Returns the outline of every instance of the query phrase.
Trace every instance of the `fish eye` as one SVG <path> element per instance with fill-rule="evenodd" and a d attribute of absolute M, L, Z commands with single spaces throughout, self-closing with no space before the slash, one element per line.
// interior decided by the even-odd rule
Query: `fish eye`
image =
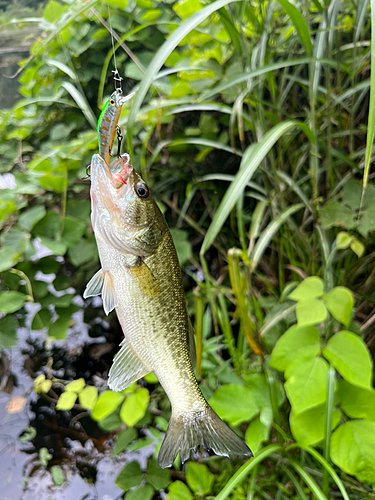
<path fill-rule="evenodd" d="M 114 99 L 110 99 L 109 103 L 112 105 L 116 104 L 115 103 L 115 100 Z"/>
<path fill-rule="evenodd" d="M 135 186 L 135 190 L 138 196 L 139 197 L 143 199 L 147 199 L 149 195 L 149 191 L 146 185 L 142 182 L 138 182 Z"/>

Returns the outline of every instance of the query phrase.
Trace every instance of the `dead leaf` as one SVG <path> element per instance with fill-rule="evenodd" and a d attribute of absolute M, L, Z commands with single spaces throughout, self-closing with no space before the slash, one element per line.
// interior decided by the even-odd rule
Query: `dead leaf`
<path fill-rule="evenodd" d="M 8 403 L 5 410 L 9 413 L 13 414 L 21 412 L 24 408 L 26 404 L 26 398 L 22 396 L 19 396 L 12 398 Z"/>

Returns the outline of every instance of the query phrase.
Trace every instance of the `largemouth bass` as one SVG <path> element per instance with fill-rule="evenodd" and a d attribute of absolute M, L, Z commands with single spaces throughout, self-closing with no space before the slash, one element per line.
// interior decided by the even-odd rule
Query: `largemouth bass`
<path fill-rule="evenodd" d="M 108 385 L 112 390 L 120 391 L 150 372 L 155 374 L 168 396 L 172 406 L 172 416 L 158 456 L 159 465 L 164 468 L 172 465 L 179 451 L 182 463 L 190 457 L 190 451 L 200 446 L 222 456 L 244 455 L 252 456 L 250 449 L 217 415 L 210 407 L 200 391 L 193 369 L 195 361 L 194 335 L 187 313 L 181 278 L 180 266 L 172 238 L 164 218 L 145 183 L 128 162 L 128 157 L 110 168 L 100 155 L 94 155 L 91 164 L 91 194 L 92 208 L 91 219 L 97 243 L 102 268 L 88 283 L 84 297 L 101 294 L 106 314 L 115 309 L 124 333 L 125 338 L 110 370 Z"/>

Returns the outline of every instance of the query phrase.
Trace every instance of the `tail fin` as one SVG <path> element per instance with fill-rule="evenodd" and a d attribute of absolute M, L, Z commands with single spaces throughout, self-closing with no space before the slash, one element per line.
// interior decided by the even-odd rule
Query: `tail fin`
<path fill-rule="evenodd" d="M 171 419 L 158 456 L 158 461 L 161 468 L 166 468 L 172 465 L 180 450 L 181 462 L 185 462 L 190 456 L 191 449 L 197 450 L 199 444 L 207 450 L 211 450 L 217 455 L 229 457 L 235 455 L 244 455 L 250 457 L 254 456 L 248 447 L 218 416 L 208 405 L 204 409 L 176 416 L 172 415 Z"/>

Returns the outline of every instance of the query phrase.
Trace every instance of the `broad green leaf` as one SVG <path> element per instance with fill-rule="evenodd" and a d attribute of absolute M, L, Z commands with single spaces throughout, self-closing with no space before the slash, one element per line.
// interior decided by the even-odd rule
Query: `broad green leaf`
<path fill-rule="evenodd" d="M 64 8 L 60 3 L 53 0 L 50 0 L 46 6 L 43 13 L 43 18 L 50 23 L 54 23 L 58 21 L 61 17 L 64 10 Z"/>
<path fill-rule="evenodd" d="M 66 315 L 68 316 L 61 316 L 49 327 L 48 334 L 51 337 L 60 340 L 65 338 L 66 336 L 67 331 L 69 327 L 70 319 L 70 315 Z"/>
<path fill-rule="evenodd" d="M 192 251 L 191 245 L 188 239 L 188 232 L 178 229 L 173 229 L 173 227 L 170 231 L 177 253 L 180 265 L 183 265 L 187 261 L 193 256 Z"/>
<path fill-rule="evenodd" d="M 352 293 L 346 288 L 342 287 L 334 287 L 329 293 L 324 295 L 323 299 L 326 306 L 328 310 L 335 319 L 339 321 L 347 327 L 349 326 L 350 321 L 354 304 Z"/>
<path fill-rule="evenodd" d="M 140 485 L 143 479 L 143 474 L 140 467 L 139 463 L 135 461 L 132 461 L 125 466 L 120 472 L 117 477 L 115 482 L 120 488 L 126 491 L 135 486 Z"/>
<path fill-rule="evenodd" d="M 179 0 L 173 7 L 173 9 L 181 19 L 185 21 L 185 20 L 189 18 L 195 13 L 202 9 L 202 5 L 200 1 L 198 0 Z"/>
<path fill-rule="evenodd" d="M 200 464 L 193 462 L 189 461 L 186 468 L 186 480 L 188 485 L 193 492 L 197 495 L 203 496 L 211 492 L 212 486 L 214 481 L 214 477 L 206 465 Z"/>
<path fill-rule="evenodd" d="M 365 343 L 356 335 L 348 331 L 342 331 L 331 337 L 322 353 L 330 363 L 340 374 L 346 381 L 354 385 L 367 389 L 371 389 L 372 373 L 372 366 L 371 357 Z"/>
<path fill-rule="evenodd" d="M 123 422 L 128 426 L 133 427 L 137 422 L 143 418 L 146 412 L 149 401 L 149 393 L 146 388 L 142 388 L 127 396 L 121 408 L 120 413 L 120 417 Z"/>
<path fill-rule="evenodd" d="M 343 411 L 351 418 L 363 418 L 369 420 L 375 421 L 375 392 L 373 389 L 369 390 L 357 387 L 350 384 L 344 380 L 340 380 L 338 383 L 338 397 Z"/>
<path fill-rule="evenodd" d="M 169 487 L 169 490 L 167 494 L 167 500 L 193 500 L 193 495 L 187 485 L 181 481 L 177 480 L 177 481 L 172 482 Z"/>
<path fill-rule="evenodd" d="M 94 241 L 91 241 L 83 237 L 80 242 L 74 247 L 69 247 L 68 254 L 70 260 L 74 266 L 78 267 L 83 264 L 92 260 L 94 260 L 97 255 L 97 250 Z"/>
<path fill-rule="evenodd" d="M 321 223 L 323 229 L 328 229 L 334 226 L 341 227 L 347 229 L 352 229 L 356 226 L 356 222 L 354 218 L 355 214 L 350 208 L 346 207 L 343 203 L 336 201 L 328 201 L 320 211 Z"/>
<path fill-rule="evenodd" d="M 358 258 L 361 258 L 364 253 L 365 249 L 364 245 L 358 239 L 354 238 L 350 245 L 351 250 L 356 254 Z M 374 225 L 375 224 L 371 224 L 372 229 Z"/>
<path fill-rule="evenodd" d="M 10 248 L 8 248 L 2 247 L 4 248 L 0 248 L 0 272 L 2 272 L 11 269 L 20 259 L 22 254 L 21 253 Z"/>
<path fill-rule="evenodd" d="M 77 394 L 74 392 L 69 391 L 61 394 L 58 401 L 56 405 L 56 409 L 59 410 L 71 410 L 73 407 L 75 403 L 77 398 Z"/>
<path fill-rule="evenodd" d="M 123 401 L 124 397 L 121 393 L 118 393 L 108 390 L 101 394 L 96 402 L 91 415 L 94 420 L 101 420 L 109 416 L 113 412 L 114 412 L 121 402 Z"/>
<path fill-rule="evenodd" d="M 245 190 L 247 184 L 270 150 L 276 142 L 284 133 L 297 126 L 297 121 L 287 121 L 279 124 L 265 134 L 259 143 L 250 145 L 246 150 L 242 158 L 239 170 L 235 176 L 233 181 L 228 188 L 213 218 L 201 247 L 200 254 L 203 255 L 210 247 L 221 230 L 232 209 Z"/>
<path fill-rule="evenodd" d="M 61 486 L 65 481 L 65 476 L 63 470 L 58 466 L 53 466 L 51 469 L 51 473 L 53 481 L 56 486 Z"/>
<path fill-rule="evenodd" d="M 33 229 L 33 234 L 38 237 L 45 237 L 51 239 L 56 239 L 58 235 L 61 228 L 61 216 L 55 212 L 49 211 L 35 226 Z"/>
<path fill-rule="evenodd" d="M 297 320 L 299 326 L 303 326 L 312 325 L 323 322 L 327 317 L 327 310 L 324 304 L 320 300 L 312 298 L 314 299 L 302 300 L 297 302 L 296 309 Z"/>
<path fill-rule="evenodd" d="M 82 222 L 76 218 L 67 216 L 64 221 L 64 229 L 61 238 L 65 244 L 69 247 L 77 245 L 80 241 L 86 229 L 86 224 Z"/>
<path fill-rule="evenodd" d="M 154 494 L 154 489 L 151 485 L 147 484 L 134 489 L 127 492 L 124 498 L 124 500 L 150 500 L 153 498 Z"/>
<path fill-rule="evenodd" d="M 336 239 L 336 248 L 340 250 L 341 249 L 345 249 L 349 248 L 350 243 L 352 242 L 353 238 L 349 233 L 345 232 L 339 232 Z"/>
<path fill-rule="evenodd" d="M 324 284 L 322 279 L 316 276 L 312 276 L 305 279 L 289 296 L 289 298 L 295 301 L 303 301 L 323 296 L 324 290 Z"/>
<path fill-rule="evenodd" d="M 21 213 L 19 217 L 17 222 L 20 227 L 25 230 L 30 231 L 35 225 L 37 223 L 46 215 L 46 211 L 45 206 L 41 205 L 29 209 Z"/>
<path fill-rule="evenodd" d="M 227 421 L 232 425 L 236 425 L 242 422 L 250 421 L 260 410 L 259 406 L 255 400 L 251 390 L 246 387 L 239 385 L 226 385 L 217 390 L 209 401 L 210 405 L 218 414 L 222 419 Z"/>
<path fill-rule="evenodd" d="M 346 473 L 356 476 L 358 480 L 371 484 L 375 484 L 375 422 L 362 420 L 357 420 L 348 422 L 338 428 L 333 434 L 331 440 L 331 449 L 330 454 L 332 461 Z"/>
<path fill-rule="evenodd" d="M 17 330 L 16 332 L 17 324 L 15 318 L 9 315 L 1 319 L 0 320 L 0 348 L 7 349 L 14 347 L 17 343 Z"/>
<path fill-rule="evenodd" d="M 66 244 L 63 241 L 59 240 L 53 240 L 49 238 L 45 237 L 40 237 L 41 244 L 53 252 L 54 255 L 61 256 L 65 255 L 67 248 Z"/>
<path fill-rule="evenodd" d="M 52 381 L 48 379 L 46 379 L 44 375 L 39 375 L 34 381 L 34 387 L 37 394 L 48 393 L 52 386 Z"/>
<path fill-rule="evenodd" d="M 288 375 L 288 379 L 284 386 L 292 406 L 295 413 L 299 413 L 312 407 L 317 406 L 326 401 L 328 364 L 321 358 L 316 358 L 294 366 Z"/>
<path fill-rule="evenodd" d="M 305 446 L 314 445 L 323 440 L 325 436 L 326 414 L 326 405 L 324 404 L 308 409 L 297 414 L 292 410 L 290 417 L 290 427 L 293 435 L 297 442 Z M 332 426 L 331 430 L 335 429 L 340 422 L 341 414 L 336 408 L 332 415 Z"/>
<path fill-rule="evenodd" d="M 292 4 L 286 0 L 278 0 L 283 9 L 290 18 L 297 32 L 303 46 L 308 56 L 312 56 L 313 51 L 312 46 L 309 30 L 307 25 L 300 11 Z"/>
<path fill-rule="evenodd" d="M 125 449 L 130 443 L 136 439 L 138 434 L 136 430 L 132 428 L 128 428 L 118 434 L 112 454 L 114 456 L 118 455 L 120 453 L 125 450 Z"/>
<path fill-rule="evenodd" d="M 270 366 L 281 371 L 285 371 L 290 364 L 303 362 L 316 357 L 320 351 L 320 340 L 319 333 L 316 327 L 312 326 L 306 326 L 302 327 L 298 325 L 294 325 L 287 330 L 277 342 L 273 350 L 270 362 Z"/>
<path fill-rule="evenodd" d="M 118 409 L 112 413 L 107 417 L 106 417 L 102 420 L 98 420 L 98 426 L 103 430 L 107 432 L 110 432 L 115 431 L 123 427 L 123 422 L 120 420 L 119 415 L 119 409 Z"/>
<path fill-rule="evenodd" d="M 13 313 L 19 310 L 25 303 L 27 298 L 25 294 L 15 291 L 11 291 L 7 292 L 0 292 L 0 312 L 7 314 Z"/>
<path fill-rule="evenodd" d="M 260 417 L 256 417 L 249 425 L 245 436 L 245 440 L 253 454 L 255 455 L 261 447 L 262 443 L 266 442 L 269 438 L 270 426 L 265 424 L 261 422 Z"/>
<path fill-rule="evenodd" d="M 96 387 L 92 386 L 87 386 L 80 392 L 79 397 L 79 404 L 80 404 L 87 410 L 92 410 L 94 407 L 98 397 L 98 391 Z"/>
<path fill-rule="evenodd" d="M 68 384 L 67 385 L 65 388 L 66 391 L 70 391 L 78 393 L 77 394 L 81 392 L 85 386 L 85 380 L 84 378 L 80 378 L 78 379 L 73 381 Z"/>
<path fill-rule="evenodd" d="M 156 459 L 152 457 L 147 466 L 147 482 L 153 486 L 157 492 L 162 489 L 166 489 L 171 482 L 170 470 L 166 469 L 161 469 Z"/>

